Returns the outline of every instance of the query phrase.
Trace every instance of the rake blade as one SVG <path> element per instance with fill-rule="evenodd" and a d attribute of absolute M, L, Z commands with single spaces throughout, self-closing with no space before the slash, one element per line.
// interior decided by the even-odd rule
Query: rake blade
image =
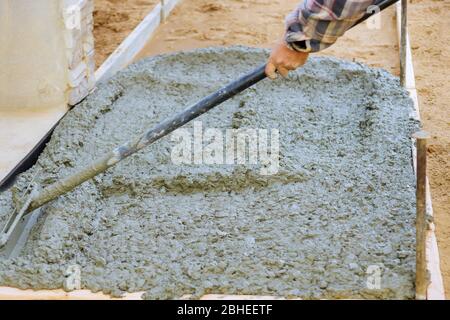
<path fill-rule="evenodd" d="M 33 227 L 36 223 L 42 213 L 42 209 L 39 208 L 30 214 L 22 217 L 13 230 L 9 235 L 8 239 L 1 239 L 6 241 L 3 247 L 0 248 L 0 258 L 5 259 L 9 259 L 14 258 L 18 256 L 25 245 L 31 231 Z M 1 237 L 6 236 L 5 234 Z"/>

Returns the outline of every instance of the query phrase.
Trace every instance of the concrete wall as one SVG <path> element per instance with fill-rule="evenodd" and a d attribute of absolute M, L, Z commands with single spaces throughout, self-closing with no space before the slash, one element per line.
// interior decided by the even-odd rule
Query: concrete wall
<path fill-rule="evenodd" d="M 0 110 L 24 110 L 62 107 L 66 107 L 68 103 L 75 104 L 85 96 L 93 85 L 93 47 L 92 22 L 93 0 L 0 0 Z"/>

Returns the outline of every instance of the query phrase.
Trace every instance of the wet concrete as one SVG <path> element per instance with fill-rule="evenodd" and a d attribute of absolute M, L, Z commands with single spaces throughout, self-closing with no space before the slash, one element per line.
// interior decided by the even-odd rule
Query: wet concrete
<path fill-rule="evenodd" d="M 36 226 L 21 256 L 9 261 L 0 261 L 0 285 L 38 289 L 63 287 L 65 271 L 72 265 L 80 265 L 82 287 L 115 295 L 128 291 L 147 291 L 146 298 L 172 298 L 191 293 L 195 297 L 206 293 L 257 294 L 310 298 L 414 298 L 414 226 L 415 206 L 414 178 L 411 163 L 410 134 L 417 126 L 409 117 L 413 104 L 395 78 L 385 71 L 330 58 L 312 58 L 304 68 L 292 74 L 288 80 L 264 81 L 199 118 L 205 128 L 275 128 L 280 130 L 280 167 L 276 175 L 262 177 L 258 166 L 232 165 L 174 165 L 170 155 L 175 142 L 165 138 L 44 207 L 45 215 Z M 20 176 L 13 189 L 0 195 L 0 225 L 32 178 L 44 186 L 81 168 L 106 152 L 264 62 L 268 51 L 238 47 L 230 49 L 206 49 L 151 58 L 133 65 L 99 88 L 64 118 L 35 166 Z M 381 287 L 376 289 L 379 274 Z"/>

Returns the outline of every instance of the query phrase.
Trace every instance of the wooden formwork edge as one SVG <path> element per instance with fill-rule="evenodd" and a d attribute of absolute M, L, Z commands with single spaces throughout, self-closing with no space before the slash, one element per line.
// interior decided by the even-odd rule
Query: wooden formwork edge
<path fill-rule="evenodd" d="M 61 289 L 53 290 L 44 290 L 20 289 L 8 287 L 0 287 L 0 300 L 142 300 L 142 296 L 145 292 L 126 293 L 123 297 L 115 298 L 100 292 L 98 294 L 88 290 L 78 290 L 67 292 Z M 238 295 L 214 294 L 208 294 L 201 297 L 200 300 L 286 300 L 285 298 L 276 296 Z M 185 295 L 179 299 L 184 300 L 190 299 L 190 295 Z"/>
<path fill-rule="evenodd" d="M 109 78 L 132 62 L 138 53 L 142 50 L 145 45 L 151 38 L 163 19 L 168 16 L 180 0 L 165 0 L 157 4 L 151 11 L 131 33 L 127 37 L 119 46 L 95 72 L 95 76 L 96 82 L 107 80 Z"/>
<path fill-rule="evenodd" d="M 101 293 L 94 293 L 88 290 L 78 290 L 67 292 L 61 289 L 53 290 L 43 290 L 21 289 L 9 287 L 0 287 L 0 300 L 115 300 L 115 299 L 108 295 Z M 140 300 L 143 292 L 138 292 L 134 293 L 128 293 L 121 297 L 116 300 Z"/>
<path fill-rule="evenodd" d="M 430 282 L 427 291 L 427 300 L 445 300 L 445 293 L 442 276 L 440 268 L 440 259 L 436 236 L 435 235 L 435 226 L 433 222 L 429 223 L 426 238 L 426 248 L 427 268 L 430 278 Z M 406 31 L 406 50 L 405 73 L 405 87 L 408 91 L 410 96 L 414 103 L 415 110 L 411 116 L 419 121 L 420 121 L 420 113 L 418 97 L 416 88 L 414 70 L 409 35 Z M 428 216 L 433 216 L 432 200 L 431 195 L 429 182 L 427 178 L 426 189 L 426 211 Z M 401 26 L 401 3 L 397 1 L 396 6 L 397 32 L 399 43 L 399 50 L 400 52 Z M 413 140 L 412 151 L 414 168 L 416 168 L 417 162 L 417 156 L 416 147 Z"/>

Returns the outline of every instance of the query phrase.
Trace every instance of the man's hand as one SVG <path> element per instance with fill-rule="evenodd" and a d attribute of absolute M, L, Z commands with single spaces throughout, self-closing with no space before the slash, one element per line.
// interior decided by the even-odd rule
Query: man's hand
<path fill-rule="evenodd" d="M 295 51 L 287 47 L 283 40 L 274 47 L 272 51 L 265 70 L 267 76 L 272 80 L 277 78 L 277 70 L 283 77 L 287 77 L 289 71 L 294 70 L 301 66 L 305 64 L 309 54 L 304 52 Z"/>

